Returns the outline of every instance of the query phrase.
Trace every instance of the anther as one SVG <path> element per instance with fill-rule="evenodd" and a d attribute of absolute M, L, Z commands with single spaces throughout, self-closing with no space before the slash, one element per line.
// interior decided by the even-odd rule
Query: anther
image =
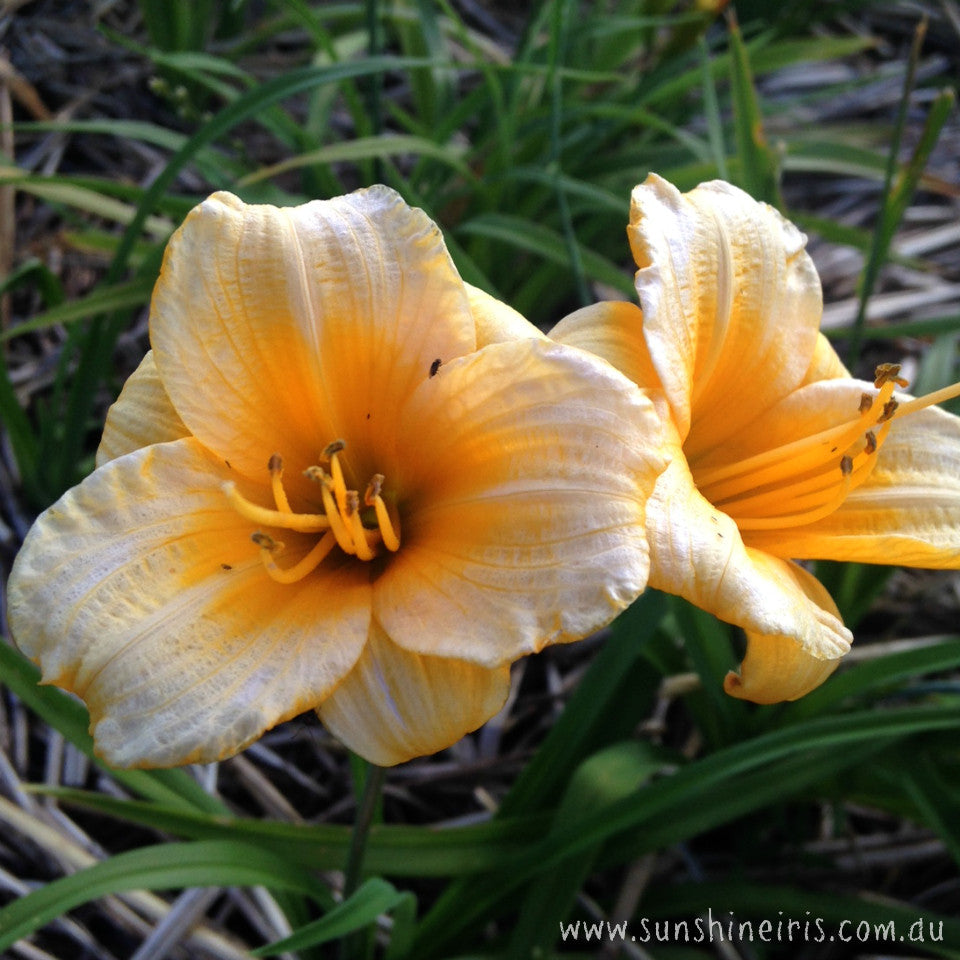
<path fill-rule="evenodd" d="M 384 475 L 380 474 L 375 474 L 371 479 L 366 489 L 364 497 L 364 502 L 366 506 L 374 506 L 376 499 L 380 497 L 383 483 L 385 479 Z"/>
<path fill-rule="evenodd" d="M 841 472 L 844 477 L 848 477 L 853 471 L 853 459 L 849 456 L 845 456 L 841 458 L 840 465 Z"/>
<path fill-rule="evenodd" d="M 284 547 L 283 543 L 260 531 L 257 531 L 251 534 L 251 540 L 261 549 L 271 553 L 282 551 Z"/>
<path fill-rule="evenodd" d="M 877 423 L 883 423 L 891 419 L 894 415 L 899 406 L 898 401 L 891 399 L 884 404 L 882 413 L 878 418 Z"/>
<path fill-rule="evenodd" d="M 320 456 L 321 460 L 329 462 L 334 455 L 344 450 L 346 445 L 345 440 L 339 439 L 331 442 L 324 448 Z"/>
<path fill-rule="evenodd" d="M 873 404 L 873 399 L 868 393 L 861 393 L 859 405 L 859 413 L 863 414 L 869 411 Z"/>
<path fill-rule="evenodd" d="M 873 431 L 867 431 L 865 434 L 865 441 L 864 452 L 868 455 L 873 454 L 877 448 L 877 438 Z"/>
<path fill-rule="evenodd" d="M 268 574 L 274 581 L 285 584 L 290 584 L 300 581 L 315 569 L 329 553 L 337 542 L 333 532 L 328 531 L 299 562 L 288 568 L 281 568 L 276 562 L 270 549 L 261 547 L 260 558 Z"/>
<path fill-rule="evenodd" d="M 283 469 L 283 462 L 280 454 L 274 453 L 270 458 L 268 462 L 268 468 L 271 478 L 271 486 L 277 510 L 283 513 L 292 513 L 291 508 L 282 483 Z"/>
<path fill-rule="evenodd" d="M 909 381 L 899 376 L 901 365 L 894 363 L 884 363 L 878 365 L 875 369 L 875 379 L 874 383 L 875 387 L 880 388 L 884 383 L 892 382 L 903 388 L 908 386 Z"/>

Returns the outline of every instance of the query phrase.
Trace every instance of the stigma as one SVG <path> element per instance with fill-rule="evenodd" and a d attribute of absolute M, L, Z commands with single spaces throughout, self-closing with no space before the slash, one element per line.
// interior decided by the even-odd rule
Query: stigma
<path fill-rule="evenodd" d="M 698 490 L 709 502 L 732 518 L 742 532 L 788 528 L 813 523 L 835 512 L 852 491 L 867 481 L 877 462 L 878 455 L 894 421 L 929 406 L 960 395 L 960 383 L 917 399 L 897 400 L 894 395 L 895 388 L 909 385 L 900 375 L 900 365 L 885 363 L 875 368 L 874 393 L 863 393 L 855 410 L 851 410 L 849 418 L 829 428 L 796 439 L 741 460 L 700 469 L 692 462 L 691 468 Z"/>
<path fill-rule="evenodd" d="M 349 489 L 339 457 L 345 447 L 344 441 L 338 440 L 327 445 L 320 457 L 320 463 L 307 468 L 303 474 L 318 485 L 323 512 L 296 512 L 292 509 L 283 482 L 283 461 L 279 454 L 271 455 L 268 465 L 274 508 L 261 506 L 242 496 L 232 482 L 225 483 L 222 489 L 229 503 L 241 516 L 258 526 L 303 533 L 322 534 L 309 552 L 295 564 L 285 567 L 276 562 L 286 549 L 282 541 L 258 528 L 251 536 L 265 570 L 271 578 L 280 583 L 295 583 L 312 573 L 335 548 L 362 561 L 374 560 L 382 547 L 394 553 L 400 548 L 399 519 L 395 506 L 388 504 L 383 495 L 384 475 L 375 473 L 366 487 L 362 500 L 358 491 Z"/>

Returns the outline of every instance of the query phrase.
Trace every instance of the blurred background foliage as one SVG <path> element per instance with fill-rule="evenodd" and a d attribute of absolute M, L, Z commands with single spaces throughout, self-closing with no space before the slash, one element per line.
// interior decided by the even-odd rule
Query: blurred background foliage
<path fill-rule="evenodd" d="M 807 231 L 825 289 L 824 328 L 854 371 L 869 371 L 876 360 L 902 360 L 918 391 L 957 381 L 960 331 L 959 131 L 954 103 L 960 56 L 960 15 L 954 2 L 622 0 L 497 3 L 490 0 L 197 0 L 10 0 L 0 7 L 0 373 L 2 545 L 7 566 L 35 513 L 88 473 L 106 407 L 146 349 L 146 309 L 168 236 L 192 205 L 217 188 L 252 202 L 297 203 L 384 181 L 439 222 L 461 274 L 548 328 L 566 312 L 600 298 L 635 297 L 625 230 L 630 190 L 653 170 L 684 189 L 719 176 L 778 206 Z M 676 599 L 648 592 L 601 637 L 518 664 L 512 701 L 486 728 L 445 753 L 390 771 L 366 854 L 367 880 L 340 902 L 355 801 L 366 772 L 308 717 L 274 731 L 240 757 L 208 768 L 145 773 L 107 771 L 93 761 L 83 708 L 56 690 L 36 687 L 36 672 L 6 643 L 0 645 L 3 710 L 0 716 L 0 949 L 19 957 L 248 957 L 258 944 L 288 956 L 385 957 L 739 957 L 960 956 L 960 762 L 955 734 L 960 717 L 960 584 L 956 575 L 821 563 L 817 569 L 858 637 L 858 648 L 831 682 L 796 704 L 760 708 L 724 697 L 719 683 L 743 650 L 739 632 Z M 708 915 L 741 921 L 822 918 L 829 934 L 842 921 L 925 923 L 923 941 L 701 943 L 590 942 L 561 937 L 561 923 L 652 919 L 690 922 Z"/>

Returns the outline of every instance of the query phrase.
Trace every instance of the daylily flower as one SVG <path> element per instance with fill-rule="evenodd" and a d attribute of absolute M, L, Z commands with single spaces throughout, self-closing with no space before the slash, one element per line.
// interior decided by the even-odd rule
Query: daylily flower
<path fill-rule="evenodd" d="M 550 334 L 554 339 L 596 352 L 654 395 L 671 436 L 672 463 L 659 479 L 647 510 L 647 533 L 651 548 L 650 585 L 681 596 L 746 631 L 748 647 L 740 672 L 727 675 L 724 688 L 734 696 L 765 703 L 798 698 L 824 681 L 850 646 L 851 637 L 825 587 L 797 560 L 826 559 L 947 568 L 960 568 L 960 419 L 931 405 L 960 393 L 960 384 L 918 400 L 894 393 L 906 384 L 893 364 L 878 368 L 875 383 L 853 380 L 819 329 L 823 299 L 816 269 L 805 249 L 805 237 L 776 211 L 724 182 L 706 183 L 685 195 L 655 175 L 633 191 L 628 235 L 638 270 L 635 280 L 640 304 L 603 302 L 564 318 Z"/>
<path fill-rule="evenodd" d="M 17 645 L 42 666 L 44 680 L 74 691 L 88 703 L 97 750 L 116 766 L 166 766 L 228 757 L 281 721 L 311 708 L 344 743 L 374 763 L 391 764 L 443 748 L 486 721 L 506 700 L 511 662 L 550 643 L 574 641 L 606 623 L 644 588 L 648 566 L 643 507 L 662 464 L 658 418 L 650 401 L 624 377 L 594 356 L 552 343 L 508 307 L 461 282 L 435 224 L 387 188 L 378 187 L 289 209 L 246 205 L 228 193 L 217 193 L 194 210 L 169 245 L 150 308 L 151 350 L 110 411 L 94 473 L 41 515 L 28 536 L 9 582 L 9 616 Z"/>

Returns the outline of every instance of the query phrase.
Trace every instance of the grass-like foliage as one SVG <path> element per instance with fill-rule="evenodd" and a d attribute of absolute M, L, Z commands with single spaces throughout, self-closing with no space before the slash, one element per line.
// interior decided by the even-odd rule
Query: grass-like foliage
<path fill-rule="evenodd" d="M 438 222 L 461 275 L 544 326 L 597 298 L 636 297 L 625 233 L 630 189 L 653 171 L 685 190 L 708 178 L 726 178 L 776 206 L 836 248 L 861 254 L 824 280 L 852 308 L 827 329 L 849 361 L 907 346 L 918 355 L 917 393 L 957 380 L 958 300 L 904 317 L 870 310 L 891 260 L 904 275 L 925 276 L 929 247 L 897 248 L 905 218 L 923 189 L 931 205 L 957 196 L 930 168 L 944 125 L 955 121 L 952 90 L 928 89 L 923 47 L 905 41 L 894 96 L 855 122 L 832 107 L 868 89 L 877 20 L 856 33 L 836 26 L 835 14 L 859 17 L 858 3 L 738 4 L 724 15 L 711 4 L 624 0 L 492 5 L 452 0 L 142 2 L 127 11 L 136 42 L 107 18 L 99 27 L 103 46 L 138 68 L 152 112 L 111 115 L 91 105 L 52 119 L 19 118 L 7 140 L 17 151 L 0 159 L 0 190 L 15 190 L 20 210 L 43 208 L 59 222 L 58 242 L 95 277 L 78 294 L 46 258 L 17 247 L 0 282 L 6 304 L 0 354 L 0 417 L 19 483 L 3 499 L 39 511 L 89 472 L 106 402 L 117 395 L 169 235 L 190 208 L 214 189 L 229 189 L 248 202 L 297 203 L 384 181 Z M 753 923 L 819 919 L 828 938 L 845 921 L 878 929 L 894 920 L 910 956 L 960 957 L 956 864 L 960 859 L 957 729 L 960 724 L 960 634 L 892 614 L 907 590 L 891 596 L 888 570 L 824 563 L 817 570 L 852 628 L 873 639 L 937 634 L 868 651 L 806 699 L 761 709 L 724 696 L 720 685 L 743 643 L 735 630 L 681 601 L 650 591 L 617 620 L 591 657 L 565 652 L 548 668 L 530 666 L 518 701 L 531 700 L 508 762 L 485 784 L 474 768 L 462 782 L 484 787 L 486 814 L 464 788 L 444 798 L 446 829 L 425 821 L 402 776 L 388 775 L 385 810 L 374 811 L 360 872 L 341 900 L 334 872 L 358 867 L 349 824 L 257 815 L 208 790 L 192 771 L 102 772 L 66 782 L 34 760 L 27 778 L 7 733 L 0 815 L 6 833 L 44 844 L 43 803 L 60 804 L 107 847 L 57 879 L 4 888 L 0 910 L 0 953 L 21 957 L 17 942 L 54 922 L 50 936 L 75 951 L 83 938 L 67 912 L 96 898 L 132 891 L 220 887 L 266 888 L 285 914 L 287 927 L 236 930 L 259 955 L 322 957 L 335 940 L 346 957 L 591 956 L 605 941 L 611 956 L 717 957 L 717 944 L 694 939 L 696 918 Z M 93 758 L 84 708 L 54 688 L 36 686 L 36 670 L 3 642 L 0 669 L 8 709 L 57 731 L 72 753 Z M 116 159 L 48 173 L 17 161 L 49 136 L 88 146 L 79 156 Z M 748 942 L 736 956 L 808 958 L 852 955 L 796 933 Z M 936 847 L 912 878 L 906 859 L 855 860 L 884 831 Z M 825 184 L 840 183 L 873 205 L 870 223 L 846 217 Z M 626 942 L 584 933 L 606 920 L 629 922 Z M 121 164 L 125 152 L 151 158 L 150 177 L 130 178 Z M 656 923 L 682 926 L 662 944 L 638 942 Z M 822 81 L 791 87 L 784 78 L 820 69 Z M 886 948 L 872 932 L 857 949 Z M 322 782 L 330 769 L 301 771 Z M 922 920 L 923 940 L 906 936 Z M 437 776 L 457 777 L 441 760 Z"/>

